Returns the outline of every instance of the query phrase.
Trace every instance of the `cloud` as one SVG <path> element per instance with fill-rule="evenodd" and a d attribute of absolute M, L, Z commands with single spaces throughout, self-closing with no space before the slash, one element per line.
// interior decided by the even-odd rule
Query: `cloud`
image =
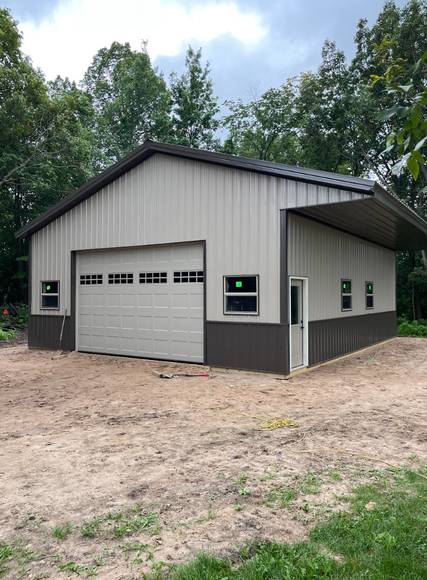
<path fill-rule="evenodd" d="M 267 30 L 262 21 L 262 17 L 254 11 L 250 12 L 240 10 L 236 4 L 228 2 L 215 2 L 190 6 L 169 0 L 153 0 L 149 1 L 133 0 L 71 0 L 61 4 L 54 10 L 49 19 L 38 24 L 28 21 L 21 22 L 20 28 L 24 35 L 23 51 L 30 55 L 35 65 L 40 67 L 49 79 L 55 78 L 58 74 L 69 77 L 74 80 L 80 80 L 96 52 L 101 48 L 109 45 L 114 41 L 123 43 L 128 41 L 134 49 L 139 49 L 143 40 L 148 40 L 148 49 L 152 60 L 161 55 L 173 56 L 184 52 L 191 38 L 202 44 L 210 42 L 222 35 L 228 35 L 246 45 L 255 46 L 266 34 Z"/>
<path fill-rule="evenodd" d="M 60 4 L 61 0 L 13 0 L 13 4 L 8 2 L 9 6 L 12 4 L 14 18 L 20 20 L 28 22 L 29 21 L 40 23 L 56 6 Z"/>

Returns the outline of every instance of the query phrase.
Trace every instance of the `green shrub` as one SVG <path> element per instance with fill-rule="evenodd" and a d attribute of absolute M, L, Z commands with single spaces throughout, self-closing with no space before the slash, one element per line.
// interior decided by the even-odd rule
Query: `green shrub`
<path fill-rule="evenodd" d="M 16 335 L 16 331 L 12 330 L 8 331 L 4 331 L 0 329 L 0 341 L 4 341 L 10 338 L 14 338 Z"/>
<path fill-rule="evenodd" d="M 22 306 L 18 306 L 16 310 L 17 310 L 18 315 L 17 316 L 17 324 L 21 326 L 27 327 L 28 325 L 28 306 L 24 305 L 20 305 Z"/>
<path fill-rule="evenodd" d="M 427 320 L 422 320 L 408 321 L 404 319 L 399 319 L 398 321 L 397 332 L 398 336 L 413 337 L 418 337 L 427 338 Z"/>

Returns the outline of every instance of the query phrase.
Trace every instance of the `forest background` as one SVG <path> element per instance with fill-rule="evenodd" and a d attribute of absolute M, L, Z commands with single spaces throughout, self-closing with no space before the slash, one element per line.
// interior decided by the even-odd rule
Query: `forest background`
<path fill-rule="evenodd" d="M 359 22 L 354 36 L 355 54 L 350 62 L 332 40 L 325 40 L 320 67 L 314 72 L 306 70 L 261 94 L 252 86 L 251 99 L 218 102 L 209 64 L 203 62 L 201 49 L 187 48 L 184 74 L 171 73 L 167 79 L 159 69 L 152 66 L 145 42 L 139 51 L 132 50 L 129 44 L 114 43 L 96 53 L 81 82 L 75 83 L 60 77 L 48 82 L 40 69 L 34 67 L 29 56 L 23 54 L 19 25 L 8 8 L 0 10 L 0 303 L 27 303 L 28 247 L 25 241 L 15 239 L 14 232 L 148 139 L 276 162 L 374 179 L 401 199 L 423 218 L 427 218 L 427 172 L 424 156 L 427 146 L 427 0 L 411 0 L 400 9 L 393 1 L 387 1 L 372 28 L 363 18 Z M 397 307 L 399 316 L 409 319 L 427 319 L 427 248 L 423 251 L 398 252 L 397 257 Z"/>

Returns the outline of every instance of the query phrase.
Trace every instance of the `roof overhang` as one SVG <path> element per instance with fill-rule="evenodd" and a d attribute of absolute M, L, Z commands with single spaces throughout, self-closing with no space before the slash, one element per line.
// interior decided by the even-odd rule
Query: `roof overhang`
<path fill-rule="evenodd" d="M 413 250 L 427 248 L 427 224 L 414 212 L 396 198 L 378 186 L 374 188 L 373 195 L 364 199 L 328 204 L 295 208 L 293 212 L 347 232 L 387 248 L 397 251 Z"/>
<path fill-rule="evenodd" d="M 294 209 L 299 213 L 395 250 L 418 249 L 427 249 L 427 224 L 407 206 L 372 180 L 284 165 L 168 144 L 146 141 L 146 142 L 48 210 L 15 233 L 15 237 L 23 239 L 27 238 L 93 195 L 156 153 L 257 173 L 290 180 L 303 182 L 364 194 L 365 199 Z"/>

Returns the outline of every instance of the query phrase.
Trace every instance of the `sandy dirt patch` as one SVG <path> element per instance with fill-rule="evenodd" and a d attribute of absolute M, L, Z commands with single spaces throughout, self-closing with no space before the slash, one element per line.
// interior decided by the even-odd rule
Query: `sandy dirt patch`
<path fill-rule="evenodd" d="M 286 446 L 306 436 L 293 450 L 334 448 L 367 455 L 400 465 L 416 467 L 427 462 L 427 340 L 399 338 L 284 381 L 263 375 L 212 372 L 206 367 L 73 353 L 56 358 L 52 352 L 28 349 L 23 345 L 0 350 L 0 541 L 9 544 L 21 541 L 46 557 L 23 568 L 26 577 L 66 577 L 57 567 L 72 562 L 93 569 L 98 561 L 98 579 L 141 578 L 141 571 L 153 571 L 153 562 L 171 564 L 186 562 L 200 550 L 207 549 L 230 558 L 251 541 L 271 540 L 294 542 L 305 537 L 313 522 L 329 512 L 346 508 L 339 496 L 360 476 L 376 478 L 386 466 L 353 456 L 323 453 L 296 455 Z M 256 420 L 236 414 L 216 411 L 204 407 L 218 407 L 253 415 L 287 416 L 297 421 L 301 430 L 255 431 Z M 153 376 L 154 371 L 170 373 L 209 372 L 209 377 L 162 379 Z M 100 525 L 94 538 L 82 536 L 83 525 L 99 516 Z M 65 541 L 52 537 L 52 528 L 69 524 L 73 527 Z M 153 518 L 146 527 L 134 528 L 131 522 L 141 517 Z M 13 569 L 6 578 L 18 578 L 18 572 Z M 136 542 L 147 547 L 138 551 Z M 122 530 L 120 521 L 129 523 Z"/>

